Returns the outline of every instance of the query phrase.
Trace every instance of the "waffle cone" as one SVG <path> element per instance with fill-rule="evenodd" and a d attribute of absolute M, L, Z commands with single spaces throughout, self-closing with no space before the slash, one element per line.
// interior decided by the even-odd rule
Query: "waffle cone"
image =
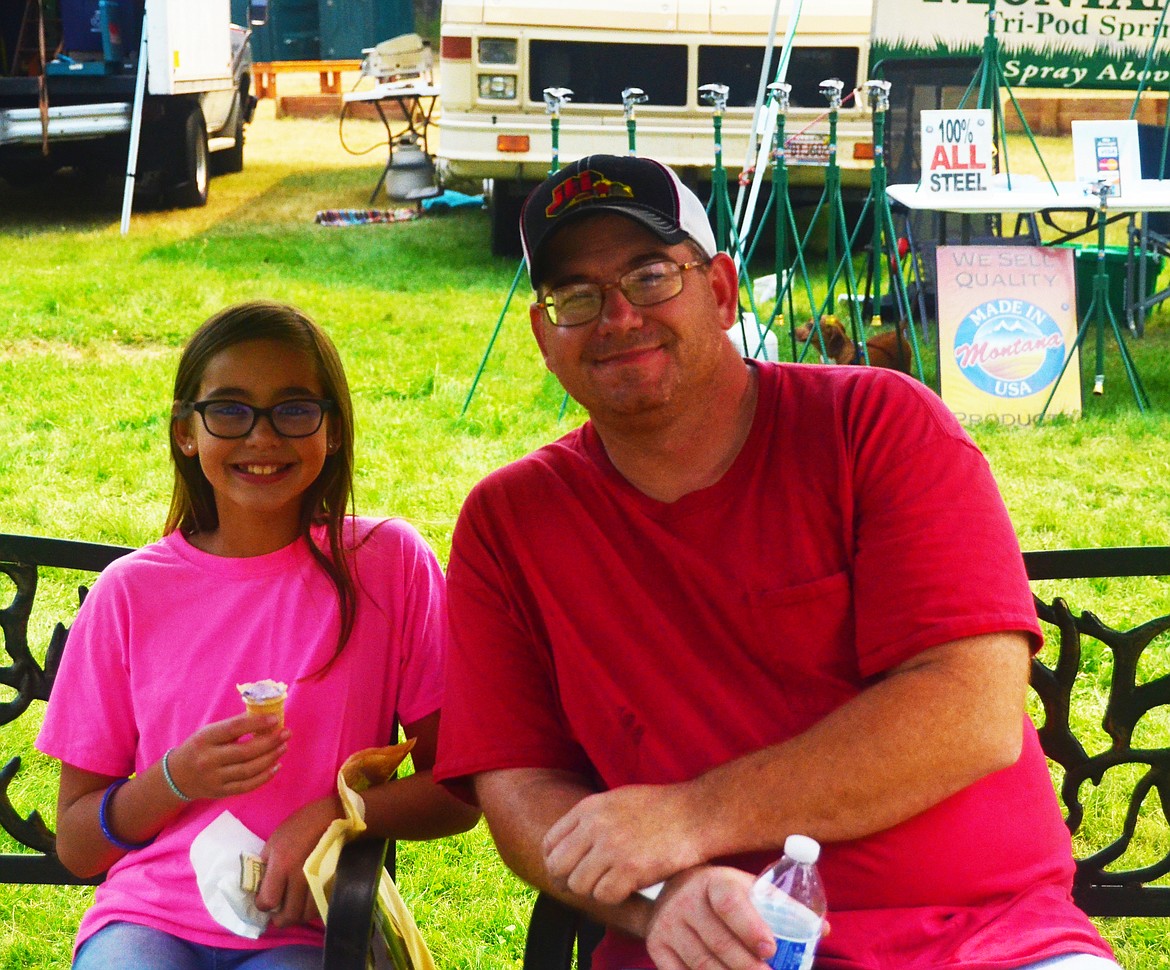
<path fill-rule="evenodd" d="M 284 725 L 284 696 L 261 701 L 253 701 L 245 699 L 246 712 L 251 716 L 277 715 L 279 719 L 277 730 L 282 729 Z"/>

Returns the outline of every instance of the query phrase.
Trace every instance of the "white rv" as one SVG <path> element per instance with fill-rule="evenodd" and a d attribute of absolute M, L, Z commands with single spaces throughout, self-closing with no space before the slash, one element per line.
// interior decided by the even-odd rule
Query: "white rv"
<path fill-rule="evenodd" d="M 765 47 L 773 20 L 774 0 L 444 0 L 442 7 L 440 80 L 442 113 L 437 164 L 444 185 L 476 191 L 488 179 L 494 252 L 515 252 L 518 209 L 528 190 L 549 172 L 551 152 L 550 117 L 544 97 L 545 88 L 567 88 L 573 93 L 559 114 L 559 152 L 562 163 L 595 152 L 626 153 L 629 143 L 622 90 L 639 87 L 648 99 L 634 108 L 637 153 L 655 157 L 675 167 L 689 182 L 709 182 L 714 156 L 712 106 L 700 99 L 700 86 L 719 83 L 730 89 L 722 126 L 724 164 L 734 179 L 744 165 Z M 866 80 L 873 0 L 809 0 L 800 14 L 786 80 L 793 88 L 786 123 L 790 177 L 794 193 L 815 201 L 821 191 L 828 140 L 827 101 L 820 82 L 833 77 L 842 80 L 846 100 L 838 115 L 838 157 L 845 192 L 859 198 L 867 191 L 873 151 L 871 117 L 859 89 Z M 777 59 L 793 13 L 793 0 L 781 0 L 774 39 Z"/>

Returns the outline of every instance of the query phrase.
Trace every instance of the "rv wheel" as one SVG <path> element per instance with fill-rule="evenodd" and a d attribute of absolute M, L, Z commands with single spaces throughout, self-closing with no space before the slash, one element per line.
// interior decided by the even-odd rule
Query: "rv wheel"
<path fill-rule="evenodd" d="M 489 210 L 490 214 L 491 248 L 492 255 L 505 256 L 522 256 L 522 249 L 519 228 L 519 217 L 524 200 L 532 186 L 525 183 L 506 182 L 496 179 L 492 187 Z"/>

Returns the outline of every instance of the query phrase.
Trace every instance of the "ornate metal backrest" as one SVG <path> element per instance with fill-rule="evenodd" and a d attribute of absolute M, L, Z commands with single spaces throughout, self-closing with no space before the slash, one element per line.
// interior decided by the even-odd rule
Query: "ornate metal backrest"
<path fill-rule="evenodd" d="M 1111 867 L 1134 849 L 1137 855 L 1167 844 L 1170 797 L 1170 731 L 1158 731 L 1157 719 L 1170 713 L 1170 674 L 1143 677 L 1143 654 L 1156 637 L 1170 629 L 1170 616 L 1156 616 L 1130 629 L 1113 629 L 1092 612 L 1072 610 L 1062 595 L 1048 600 L 1035 596 L 1038 617 L 1056 629 L 1045 633 L 1058 644 L 1058 656 L 1052 668 L 1035 658 L 1030 681 L 1044 708 L 1044 722 L 1038 733 L 1047 756 L 1063 768 L 1064 776 L 1059 789 L 1070 833 L 1084 832 L 1087 802 L 1085 782 L 1098 786 L 1111 774 L 1110 802 L 1119 786 L 1129 796 L 1124 818 L 1113 824 L 1095 818 L 1095 827 L 1109 829 L 1104 837 L 1095 831 L 1090 841 L 1101 846 L 1078 860 L 1073 896 L 1082 909 L 1094 916 L 1170 916 L 1170 885 L 1150 885 L 1170 872 L 1170 850 L 1157 861 Z M 1144 576 L 1170 576 L 1170 546 L 1025 553 L 1025 559 L 1031 580 L 1086 579 Z M 1102 724 L 1106 739 L 1094 749 L 1071 720 L 1078 678 L 1088 676 L 1105 689 L 1106 701 Z M 1104 647 L 1108 657 L 1097 647 L 1086 648 L 1090 639 Z M 1140 731 L 1135 744 L 1135 729 L 1153 712 Z M 1157 804 L 1147 797 L 1156 792 Z"/>
<path fill-rule="evenodd" d="M 67 627 L 58 621 L 50 636 L 42 669 L 29 646 L 28 632 L 41 568 L 54 568 L 99 572 L 107 565 L 132 549 L 125 547 L 34 537 L 0 534 L 0 571 L 8 576 L 16 588 L 11 602 L 0 610 L 0 628 L 10 663 L 0 668 L 0 682 L 16 694 L 0 704 L 0 726 L 13 722 L 25 712 L 34 700 L 48 701 L 67 636 Z M 0 881 L 30 883 L 81 883 L 59 864 L 55 854 L 55 838 L 35 809 L 23 818 L 10 802 L 8 788 L 21 766 L 20 756 L 13 756 L 0 769 L 0 825 L 14 840 L 34 852 L 0 855 Z M 87 587 L 78 588 L 78 606 L 84 598 Z"/>
<path fill-rule="evenodd" d="M 1170 916 L 1170 887 L 1148 885 L 1170 871 L 1170 852 L 1160 860 L 1137 868 L 1106 870 L 1108 866 L 1124 856 L 1134 840 L 1139 812 L 1152 790 L 1159 795 L 1156 817 L 1160 846 L 1170 842 L 1167 810 L 1170 805 L 1170 747 L 1134 747 L 1135 728 L 1146 713 L 1170 703 L 1170 674 L 1138 683 L 1140 656 L 1158 635 L 1170 629 L 1170 616 L 1160 616 L 1129 630 L 1112 629 L 1091 612 L 1075 612 L 1060 595 L 1049 600 L 1034 596 L 1039 619 L 1057 629 L 1045 633 L 1059 650 L 1053 668 L 1036 658 L 1030 679 L 1044 709 L 1044 724 L 1038 731 L 1046 754 L 1065 771 L 1060 793 L 1071 833 L 1078 834 L 1086 818 L 1081 786 L 1088 780 L 1098 786 L 1108 770 L 1127 765 L 1137 766 L 1138 780 L 1125 783 L 1131 793 L 1120 833 L 1106 846 L 1078 860 L 1073 895 L 1083 910 L 1094 916 Z M 1170 546 L 1031 552 L 1024 555 L 1031 580 L 1085 579 L 1136 576 L 1170 577 Z M 531 913 L 524 969 L 570 968 L 575 945 L 582 945 L 578 939 L 583 927 L 592 925 L 583 915 L 541 893 Z M 1104 750 L 1090 753 L 1072 724 L 1073 693 L 1082 669 L 1084 638 L 1096 640 L 1110 652 L 1112 661 L 1103 726 L 1109 741 Z M 1163 736 L 1170 746 L 1170 730 Z"/>

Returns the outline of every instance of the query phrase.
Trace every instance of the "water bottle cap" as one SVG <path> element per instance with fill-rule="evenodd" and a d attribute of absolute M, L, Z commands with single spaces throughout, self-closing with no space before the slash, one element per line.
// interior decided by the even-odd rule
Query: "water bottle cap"
<path fill-rule="evenodd" d="M 808 836 L 797 834 L 787 836 L 784 846 L 784 854 L 796 862 L 806 864 L 813 864 L 819 859 L 820 845 L 816 840 Z"/>

